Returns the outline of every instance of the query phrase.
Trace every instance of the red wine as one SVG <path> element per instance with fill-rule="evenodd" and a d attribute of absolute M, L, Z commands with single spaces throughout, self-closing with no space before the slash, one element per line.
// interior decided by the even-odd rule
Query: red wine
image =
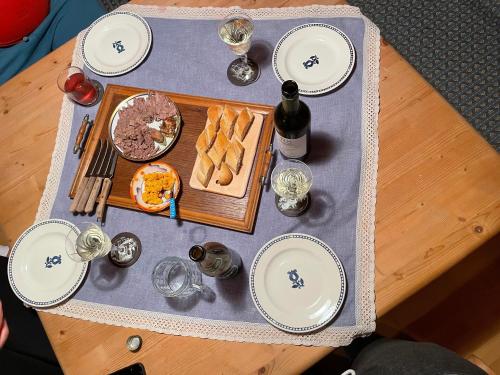
<path fill-rule="evenodd" d="M 274 117 L 276 136 L 278 147 L 282 155 L 286 158 L 305 159 L 309 152 L 310 148 L 310 122 L 311 118 L 310 111 L 307 105 L 299 100 L 298 84 L 290 79 L 282 84 L 282 102 L 276 107 Z"/>
<path fill-rule="evenodd" d="M 96 100 L 97 93 L 96 89 L 90 80 L 86 79 L 82 73 L 75 73 L 69 76 L 64 84 L 64 89 L 67 94 L 74 100 L 81 104 L 86 105 L 90 104 Z"/>

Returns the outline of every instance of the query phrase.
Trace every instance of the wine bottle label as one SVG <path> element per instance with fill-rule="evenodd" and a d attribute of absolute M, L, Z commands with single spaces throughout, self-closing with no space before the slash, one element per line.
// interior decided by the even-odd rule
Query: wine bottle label
<path fill-rule="evenodd" d="M 293 139 L 282 137 L 279 133 L 275 132 L 278 140 L 279 148 L 281 152 L 285 157 L 290 158 L 301 158 L 306 154 L 307 150 L 307 133 L 302 136 L 303 137 Z"/>

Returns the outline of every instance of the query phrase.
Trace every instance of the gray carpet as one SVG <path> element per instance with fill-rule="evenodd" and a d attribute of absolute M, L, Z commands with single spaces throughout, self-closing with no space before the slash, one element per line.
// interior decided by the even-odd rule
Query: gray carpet
<path fill-rule="evenodd" d="M 128 3 L 129 0 L 99 0 L 100 2 L 107 12 L 113 11 L 121 5 Z"/>
<path fill-rule="evenodd" d="M 499 2 L 495 0 L 348 0 L 350 4 L 360 7 L 363 13 L 378 25 L 384 38 L 402 54 L 468 121 L 496 150 L 500 152 L 500 143 L 498 75 L 499 49 L 498 31 L 499 23 Z"/>

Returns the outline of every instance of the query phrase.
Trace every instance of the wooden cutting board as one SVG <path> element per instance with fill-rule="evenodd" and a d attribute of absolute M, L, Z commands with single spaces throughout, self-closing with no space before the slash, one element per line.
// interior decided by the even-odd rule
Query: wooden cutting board
<path fill-rule="evenodd" d="M 179 172 L 182 188 L 177 200 L 177 214 L 179 220 L 186 220 L 252 233 L 262 187 L 262 182 L 267 175 L 271 156 L 270 147 L 273 131 L 273 119 L 274 107 L 263 105 L 179 94 L 167 92 L 161 92 L 167 95 L 175 102 L 182 116 L 181 134 L 173 148 L 157 160 L 162 160 L 172 165 Z M 221 105 L 228 104 L 238 109 L 247 107 L 264 118 L 246 189 L 243 198 L 239 198 L 191 188 L 189 182 L 197 155 L 195 144 L 198 136 L 205 126 L 207 107 L 217 104 Z M 147 89 L 108 84 L 96 117 L 94 125 L 69 194 L 73 199 L 77 188 L 86 171 L 99 139 L 108 139 L 108 126 L 113 111 L 121 101 L 132 95 L 149 91 Z M 107 201 L 109 205 L 141 211 L 129 194 L 130 181 L 136 170 L 146 163 L 134 162 L 118 157 L 111 191 Z M 167 210 L 157 214 L 168 216 Z"/>
<path fill-rule="evenodd" d="M 240 198 L 244 197 L 253 165 L 253 161 L 256 153 L 264 118 L 262 114 L 257 113 L 245 138 L 241 143 L 244 148 L 243 158 L 240 170 L 237 175 L 233 173 L 233 178 L 230 184 L 223 186 L 216 183 L 221 172 L 215 168 L 214 172 L 206 188 L 204 187 L 196 177 L 196 171 L 198 170 L 201 158 L 197 156 L 189 183 L 192 188 Z M 245 108 L 233 108 L 239 112 Z M 233 134 L 232 139 L 237 138 Z"/>

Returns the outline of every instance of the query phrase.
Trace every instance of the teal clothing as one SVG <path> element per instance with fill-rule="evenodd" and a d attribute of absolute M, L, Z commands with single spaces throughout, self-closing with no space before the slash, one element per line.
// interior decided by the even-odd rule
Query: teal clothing
<path fill-rule="evenodd" d="M 105 13 L 105 10 L 98 0 L 51 0 L 50 11 L 48 15 L 36 29 L 22 41 L 15 45 L 7 47 L 0 48 L 0 84 L 2 84 L 18 73 L 31 65 L 76 35 L 83 29 L 90 25 L 93 21 Z"/>

